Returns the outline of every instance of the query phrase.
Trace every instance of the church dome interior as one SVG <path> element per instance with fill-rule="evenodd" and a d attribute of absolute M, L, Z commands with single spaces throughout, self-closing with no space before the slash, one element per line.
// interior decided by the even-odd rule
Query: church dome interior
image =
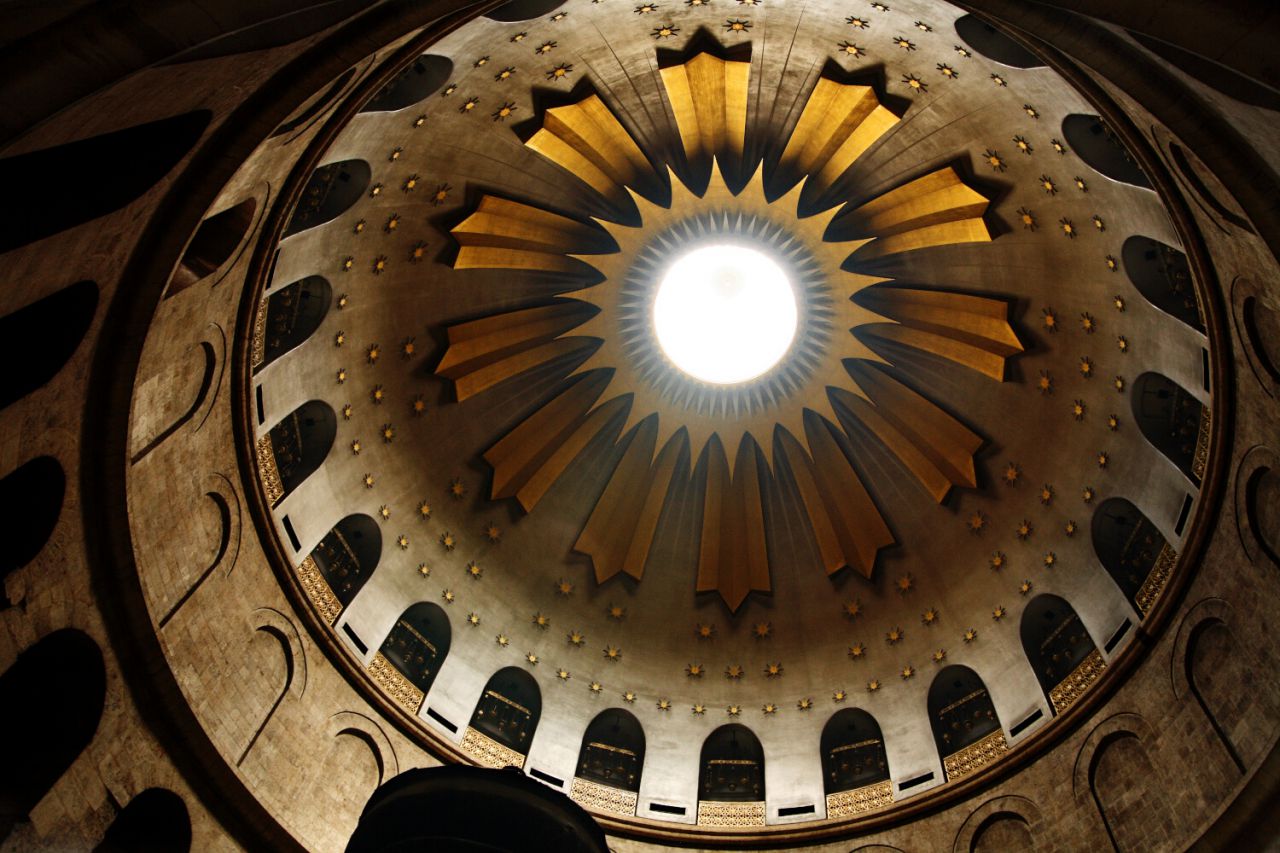
<path fill-rule="evenodd" d="M 494 849 L 921 851 L 1270 849 L 1280 832 L 1267 804 L 1280 794 L 1280 652 L 1269 616 L 1280 603 L 1280 235 L 1277 71 L 1268 59 L 1280 16 L 1265 5 L 911 0 L 570 0 L 192 3 L 153 0 L 120 17 L 106 3 L 25 4 L 5 42 L 0 170 L 9 183 L 0 346 L 12 355 L 0 392 L 12 544 L 4 562 L 0 673 L 12 759 L 0 795 L 0 849 L 380 849 L 372 824 L 383 819 L 424 844 L 471 843 Z"/>

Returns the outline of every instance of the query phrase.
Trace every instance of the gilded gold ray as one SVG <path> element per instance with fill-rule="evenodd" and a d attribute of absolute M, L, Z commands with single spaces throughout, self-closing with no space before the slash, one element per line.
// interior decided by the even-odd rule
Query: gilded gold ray
<path fill-rule="evenodd" d="M 841 84 L 826 78 L 821 78 L 811 93 L 779 162 L 779 170 L 789 176 L 808 175 L 811 188 L 824 192 L 870 147 L 897 124 L 900 118 L 880 103 L 871 86 Z"/>
<path fill-rule="evenodd" d="M 454 269 L 484 268 L 536 270 L 567 273 L 580 272 L 582 268 L 568 254 L 566 247 L 576 247 L 568 251 L 586 251 L 599 237 L 592 227 L 581 222 L 528 205 L 486 194 L 481 200 L 476 211 L 450 231 L 460 246 Z"/>
<path fill-rule="evenodd" d="M 625 187 L 636 186 L 643 174 L 651 172 L 651 166 L 636 142 L 597 95 L 592 94 L 578 103 L 546 110 L 541 128 L 525 143 L 528 147 L 561 166 L 603 195 L 612 199 L 627 198 Z"/>
<path fill-rule="evenodd" d="M 673 111 L 687 160 L 692 163 L 704 157 L 729 155 L 736 161 L 742 157 L 746 132 L 750 63 L 741 61 L 727 61 L 703 52 L 682 64 L 660 69 L 660 76 Z"/>
<path fill-rule="evenodd" d="M 771 592 L 771 586 L 764 523 L 757 445 L 750 435 L 744 435 L 737 449 L 737 463 L 731 473 L 726 457 L 724 447 L 714 435 L 705 450 L 706 480 L 696 588 L 699 593 L 717 591 L 731 612 L 736 612 L 750 592 Z"/>

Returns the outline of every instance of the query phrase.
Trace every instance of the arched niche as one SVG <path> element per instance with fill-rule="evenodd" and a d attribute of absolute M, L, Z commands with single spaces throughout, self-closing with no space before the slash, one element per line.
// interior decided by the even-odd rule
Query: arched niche
<path fill-rule="evenodd" d="M 389 688 L 393 695 L 413 713 L 418 711 L 450 649 L 451 641 L 451 627 L 447 616 L 442 608 L 431 602 L 418 602 L 403 612 L 380 647 L 371 667 L 379 681 Z M 400 677 L 396 678 L 384 669 L 389 665 Z"/>
<path fill-rule="evenodd" d="M 382 548 L 382 535 L 377 523 L 369 515 L 355 514 L 341 519 L 320 541 L 310 555 L 311 560 L 341 607 L 348 606 L 375 570 L 380 560 Z"/>
<path fill-rule="evenodd" d="M 581 780 L 597 785 L 634 793 L 638 792 L 643 768 L 646 741 L 642 726 L 634 715 L 624 709 L 610 708 L 598 714 L 587 727 L 582 739 L 575 776 L 575 783 Z M 630 813 L 634 814 L 636 797 L 628 798 L 631 808 Z M 582 800 L 578 793 L 579 785 L 575 784 L 575 799 Z"/>
<path fill-rule="evenodd" d="M 880 726 L 871 714 L 861 709 L 847 708 L 836 712 L 824 726 L 820 741 L 820 751 L 828 818 L 845 817 L 887 804 L 892 801 L 889 764 Z"/>
<path fill-rule="evenodd" d="M 1172 380 L 1158 373 L 1148 372 L 1139 376 L 1133 385 L 1131 397 L 1132 412 L 1136 423 L 1145 438 L 1191 480 L 1198 485 L 1202 480 L 1207 459 L 1209 440 L 1209 410 L 1198 399 Z"/>
<path fill-rule="evenodd" d="M 1124 269 L 1131 282 L 1147 301 L 1164 312 L 1173 316 L 1202 333 L 1205 329 L 1194 288 L 1191 271 L 1186 255 L 1174 247 L 1148 237 L 1136 235 L 1126 239 L 1122 247 L 1121 256 Z"/>
<path fill-rule="evenodd" d="M 551 15 L 554 11 L 564 4 L 565 0 L 512 0 L 487 13 L 484 17 L 501 22 L 515 22 L 533 19 Z"/>
<path fill-rule="evenodd" d="M 955 20 L 955 29 L 958 36 L 973 50 L 989 59 L 1010 67 L 1023 68 L 1043 67 L 1044 62 L 1016 41 L 990 24 L 969 13 Z"/>
<path fill-rule="evenodd" d="M 362 113 L 394 111 L 402 109 L 425 99 L 443 86 L 453 72 L 453 62 L 446 57 L 435 55 L 423 54 L 390 81 L 361 108 Z"/>
<path fill-rule="evenodd" d="M 943 761 L 946 778 L 951 781 L 967 776 L 999 757 L 1007 748 L 1000 721 L 985 684 L 977 673 L 965 666 L 951 665 L 938 672 L 929 689 L 927 707 L 935 742 Z"/>
<path fill-rule="evenodd" d="M 80 630 L 63 629 L 47 635 L 19 655 L 14 663 L 0 676 L 0 695 L 7 699 L 0 703 L 0 730 L 9 736 L 4 759 L 9 771 L 0 774 L 0 842 L 6 838 L 16 822 L 24 820 L 93 740 L 104 708 L 106 689 L 106 676 L 102 654 L 96 642 Z"/>
<path fill-rule="evenodd" d="M 260 439 L 258 457 L 263 484 L 272 505 L 278 504 L 320 466 L 332 448 L 337 428 L 336 416 L 332 408 L 323 401 L 312 400 L 300 406 L 271 429 L 268 434 Z"/>
<path fill-rule="evenodd" d="M 1179 823 L 1164 794 L 1165 781 L 1152 764 L 1145 745 L 1134 732 L 1120 730 L 1106 736 L 1094 752 L 1089 767 L 1089 788 L 1115 851 L 1138 851 L 1152 849 L 1152 827 L 1159 827 L 1165 835 L 1174 834 Z"/>
<path fill-rule="evenodd" d="M 10 201 L 0 229 L 0 254 L 109 214 L 142 196 L 183 159 L 200 138 L 213 116 L 209 110 L 199 110 L 24 154 L 0 159 L 0 183 Z"/>
<path fill-rule="evenodd" d="M 165 294 L 166 298 L 172 297 L 214 273 L 227 262 L 246 237 L 253 223 L 257 205 L 257 199 L 249 198 L 202 221 L 187 246 Z"/>
<path fill-rule="evenodd" d="M 141 851 L 163 851 L 167 853 L 185 853 L 191 849 L 192 831 L 188 810 L 182 798 L 173 792 L 163 788 L 149 788 L 134 796 L 116 816 L 106 832 L 102 841 L 95 849 L 95 853 L 137 853 Z"/>
<path fill-rule="evenodd" d="M 1034 839 L 1027 821 L 1021 815 L 1011 812 L 998 812 L 988 817 L 976 830 L 969 849 L 970 853 L 1007 853 L 1007 851 L 1035 851 Z"/>
<path fill-rule="evenodd" d="M 38 555 L 48 541 L 59 519 L 65 493 L 65 476 L 61 464 L 51 456 L 40 456 L 28 461 L 0 480 L 0 505 L 11 507 L 8 513 L 11 526 L 3 552 L 0 556 L 0 610 L 11 605 L 4 593 L 4 580 L 10 573 L 27 565 Z"/>
<path fill-rule="evenodd" d="M 313 275 L 287 285 L 275 291 L 267 297 L 261 337 L 255 336 L 253 357 L 255 370 L 264 367 L 303 343 L 317 330 L 327 314 L 332 303 L 332 291 L 329 282 L 323 276 Z"/>
<path fill-rule="evenodd" d="M 1054 713 L 1059 714 L 1068 709 L 1096 679 L 1105 665 L 1095 644 L 1075 610 L 1064 598 L 1049 594 L 1041 594 L 1032 599 L 1023 612 L 1020 629 L 1023 650 Z"/>
<path fill-rule="evenodd" d="M 1274 705 L 1263 692 L 1241 687 L 1251 683 L 1258 668 L 1253 652 L 1238 640 L 1230 625 L 1222 616 L 1214 615 L 1199 622 L 1192 628 L 1186 646 L 1183 667 L 1190 691 L 1238 772 L 1244 774 L 1264 758 L 1269 747 L 1269 720 L 1274 719 Z"/>
<path fill-rule="evenodd" d="M 705 825 L 763 825 L 765 816 L 765 758 L 762 745 L 751 730 L 740 724 L 727 724 L 716 729 L 704 739 L 700 755 L 698 793 L 698 823 Z"/>
<path fill-rule="evenodd" d="M 541 714 L 541 693 L 536 681 L 529 673 L 517 667 L 506 667 L 495 673 L 487 682 L 471 718 L 462 746 L 481 763 L 493 767 L 513 766 L 522 768 Z"/>
<path fill-rule="evenodd" d="M 1151 183 L 1120 139 L 1097 115 L 1071 114 L 1063 119 L 1062 130 L 1067 146 L 1095 171 L 1113 180 L 1144 188 L 1151 189 Z"/>
<path fill-rule="evenodd" d="M 54 377 L 75 352 L 93 320 L 98 300 L 98 287 L 93 281 L 84 280 L 74 283 L 0 318 L 0 363 L 22 368 L 5 370 L 0 377 L 0 410 L 41 387 Z"/>
<path fill-rule="evenodd" d="M 1250 531 L 1262 550 L 1276 565 L 1280 567 L 1280 472 L 1269 466 L 1260 466 L 1249 475 L 1245 488 L 1246 521 Z"/>
<path fill-rule="evenodd" d="M 1163 535 L 1137 507 L 1125 498 L 1109 498 L 1097 507 L 1091 523 L 1092 543 L 1099 561 L 1138 611 L 1145 615 L 1159 594 L 1176 558 L 1176 554 Z"/>
<path fill-rule="evenodd" d="M 287 225 L 284 236 L 290 236 L 331 221 L 343 213 L 359 200 L 369 185 L 371 177 L 371 169 L 367 162 L 353 159 L 327 164 L 315 170 L 303 190 L 299 201 Z"/>

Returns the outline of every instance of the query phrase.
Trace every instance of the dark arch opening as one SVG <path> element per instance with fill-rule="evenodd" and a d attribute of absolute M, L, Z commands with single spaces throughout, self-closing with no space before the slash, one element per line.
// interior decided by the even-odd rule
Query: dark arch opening
<path fill-rule="evenodd" d="M 471 718 L 470 727 L 522 755 L 526 755 L 540 717 L 541 707 L 540 689 L 531 675 L 518 667 L 507 667 L 498 671 L 488 680 Z"/>
<path fill-rule="evenodd" d="M 185 853 L 190 850 L 192 839 L 191 823 L 187 807 L 179 795 L 163 788 L 149 788 L 134 796 L 116 816 L 100 843 L 95 849 L 95 853 L 142 853 L 147 850 L 159 853 Z"/>
<path fill-rule="evenodd" d="M 451 627 L 447 616 L 442 608 L 430 602 L 419 602 L 407 608 L 397 621 L 378 651 L 425 696 L 429 691 L 449 651 L 451 642 Z"/>
<path fill-rule="evenodd" d="M 1258 297 L 1248 296 L 1241 305 L 1241 315 L 1246 337 L 1261 367 L 1272 382 L 1280 384 L 1280 313 Z"/>
<path fill-rule="evenodd" d="M 765 801 L 764 751 L 758 739 L 751 730 L 741 724 L 727 724 L 716 729 L 704 740 L 700 755 L 699 799 L 703 801 L 733 801 L 756 802 Z"/>
<path fill-rule="evenodd" d="M 444 85 L 453 71 L 453 62 L 446 57 L 435 55 L 423 55 L 399 73 L 365 104 L 360 111 L 364 113 L 400 110 L 425 99 Z"/>
<path fill-rule="evenodd" d="M 1022 614 L 1020 632 L 1023 649 L 1041 687 L 1055 714 L 1063 712 L 1077 696 L 1069 682 L 1076 669 L 1098 649 L 1076 612 L 1066 600 L 1056 595 L 1042 594 L 1033 598 Z"/>
<path fill-rule="evenodd" d="M 0 318 L 0 362 L 11 366 L 0 378 L 0 410 L 44 385 L 55 376 L 75 352 L 93 320 L 98 300 L 98 289 L 94 281 L 85 280 L 74 283 Z"/>
<path fill-rule="evenodd" d="M 1150 181 L 1118 136 L 1097 115 L 1073 114 L 1063 119 L 1062 130 L 1067 144 L 1086 164 L 1099 173 L 1116 181 L 1144 188 L 1151 189 Z"/>
<path fill-rule="evenodd" d="M 90 221 L 122 207 L 143 195 L 172 169 L 198 141 L 213 116 L 209 110 L 199 110 L 25 154 L 0 159 L 0 185 L 5 187 L 7 197 L 22 203 L 9 203 L 0 210 L 0 254 Z"/>
<path fill-rule="evenodd" d="M 935 676 L 928 693 L 927 706 L 936 746 L 946 765 L 946 758 L 1001 730 L 1001 724 L 992 701 L 982 680 L 970 667 L 951 665 L 942 670 Z M 948 769 L 947 778 L 954 778 L 955 774 Z"/>
<path fill-rule="evenodd" d="M 1147 301 L 1164 312 L 1173 316 L 1202 333 L 1205 329 L 1194 290 L 1191 272 L 1186 255 L 1180 251 L 1159 241 L 1143 236 L 1131 236 L 1124 242 L 1121 253 L 1124 269 L 1131 282 Z"/>
<path fill-rule="evenodd" d="M 0 730 L 9 735 L 5 758 L 8 770 L 0 775 L 0 842 L 7 837 L 16 822 L 26 820 L 31 810 L 38 804 L 94 738 L 103 711 L 106 689 L 106 677 L 102 654 L 96 642 L 81 631 L 63 628 L 46 636 L 19 655 L 17 659 L 0 678 L 0 695 L 7 699 L 0 703 Z"/>
<path fill-rule="evenodd" d="M 370 183 L 371 169 L 367 162 L 360 160 L 345 160 L 321 166 L 312 174 L 303 190 L 300 200 L 291 217 L 284 236 L 290 236 L 330 221 L 342 214 L 358 201 Z"/>
<path fill-rule="evenodd" d="M 1110 498 L 1099 505 L 1092 519 L 1092 543 L 1099 560 L 1136 609 L 1145 614 L 1151 603 L 1145 594 L 1140 595 L 1144 584 L 1159 560 L 1172 558 L 1172 552 L 1165 538 L 1155 526 L 1134 504 L 1123 498 Z"/>
<path fill-rule="evenodd" d="M 1043 67 L 1045 63 L 1016 41 L 992 25 L 970 14 L 966 14 L 954 21 L 957 34 L 970 48 L 988 58 L 1004 65 L 1019 68 Z"/>
<path fill-rule="evenodd" d="M 575 776 L 600 784 L 638 793 L 643 766 L 646 741 L 642 726 L 634 715 L 624 709 L 610 708 L 600 713 L 592 720 L 583 736 Z"/>
<path fill-rule="evenodd" d="M 166 291 L 165 298 L 174 296 L 215 272 L 227 262 L 242 243 L 251 228 L 258 200 L 251 198 L 203 220 L 188 245 Z"/>
<path fill-rule="evenodd" d="M 513 0 L 484 15 L 489 19 L 502 22 L 514 22 L 523 21 L 550 15 L 563 4 L 565 0 Z"/>
<path fill-rule="evenodd" d="M 332 301 L 332 291 L 329 282 L 322 276 L 313 275 L 280 288 L 268 296 L 262 352 L 254 369 L 260 369 L 300 345 L 316 331 L 329 311 Z"/>
<path fill-rule="evenodd" d="M 343 607 L 349 605 L 377 567 L 381 557 L 382 537 L 376 522 L 369 515 L 355 514 L 343 518 L 321 540 L 311 554 L 319 571 Z"/>
<path fill-rule="evenodd" d="M 336 415 L 330 406 L 322 401 L 312 400 L 302 405 L 270 430 L 268 434 L 281 486 L 281 499 L 289 494 L 318 468 L 330 451 L 336 436 Z"/>
<path fill-rule="evenodd" d="M 825 791 L 828 795 L 864 787 L 888 780 L 891 776 L 881 730 L 873 715 L 861 709 L 846 708 L 833 715 L 825 725 L 821 735 L 820 745 Z"/>
<path fill-rule="evenodd" d="M 61 464 L 51 456 L 41 456 L 28 461 L 0 480 L 0 505 L 9 506 L 9 520 L 12 524 L 5 547 L 0 555 L 0 610 L 13 604 L 4 593 L 4 580 L 11 573 L 30 563 L 45 546 L 59 519 L 65 493 L 65 475 Z"/>
<path fill-rule="evenodd" d="M 1208 410 L 1199 400 L 1173 381 L 1159 374 L 1149 372 L 1141 375 L 1134 383 L 1131 400 L 1134 418 L 1144 437 L 1197 485 L 1201 480 L 1208 450 Z"/>
<path fill-rule="evenodd" d="M 1280 566 L 1280 473 L 1270 467 L 1260 467 L 1251 473 L 1246 483 L 1246 515 L 1249 528 L 1264 552 L 1276 565 Z"/>

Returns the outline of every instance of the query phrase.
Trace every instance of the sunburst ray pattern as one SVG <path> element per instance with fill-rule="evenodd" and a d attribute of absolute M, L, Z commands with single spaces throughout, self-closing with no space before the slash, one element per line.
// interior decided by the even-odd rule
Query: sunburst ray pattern
<path fill-rule="evenodd" d="M 989 201 L 947 166 L 856 206 L 840 202 L 806 215 L 800 205 L 807 186 L 824 193 L 899 121 L 868 88 L 821 79 L 813 89 L 778 164 L 776 181 L 790 188 L 770 202 L 760 168 L 736 194 L 725 184 L 717 160 L 742 158 L 747 127 L 748 64 L 702 55 L 660 71 L 687 160 L 712 158 L 707 189 L 699 194 L 670 172 L 670 204 L 649 200 L 638 187 L 655 177 L 649 159 L 597 96 L 549 111 L 527 144 L 615 203 L 628 202 L 639 216 L 583 222 L 489 194 L 453 232 L 460 248 L 454 267 L 509 269 L 561 276 L 565 297 L 550 305 L 515 310 L 451 326 L 437 374 L 453 381 L 459 402 L 556 359 L 579 358 L 561 391 L 484 453 L 494 472 L 492 498 L 513 498 L 530 511 L 592 438 L 620 421 L 621 458 L 574 546 L 592 558 L 598 583 L 622 573 L 642 579 L 665 500 L 682 469 L 699 485 L 702 516 L 695 589 L 716 592 L 734 612 L 751 592 L 771 592 L 763 496 L 769 468 L 794 484 L 827 575 L 847 566 L 870 578 L 878 551 L 894 538 L 837 436 L 850 419 L 874 436 L 938 502 L 954 487 L 975 487 L 974 455 L 983 439 L 943 409 L 896 378 L 885 344 L 913 347 L 1002 381 L 1006 359 L 1022 351 L 1002 301 L 962 294 L 895 286 L 886 279 L 857 272 L 861 262 L 934 246 L 991 240 L 983 218 Z M 685 248 L 708 240 L 766 248 L 786 266 L 796 287 L 799 319 L 795 342 L 781 364 L 759 379 L 728 387 L 697 382 L 667 362 L 652 334 L 649 311 L 662 268 Z"/>

